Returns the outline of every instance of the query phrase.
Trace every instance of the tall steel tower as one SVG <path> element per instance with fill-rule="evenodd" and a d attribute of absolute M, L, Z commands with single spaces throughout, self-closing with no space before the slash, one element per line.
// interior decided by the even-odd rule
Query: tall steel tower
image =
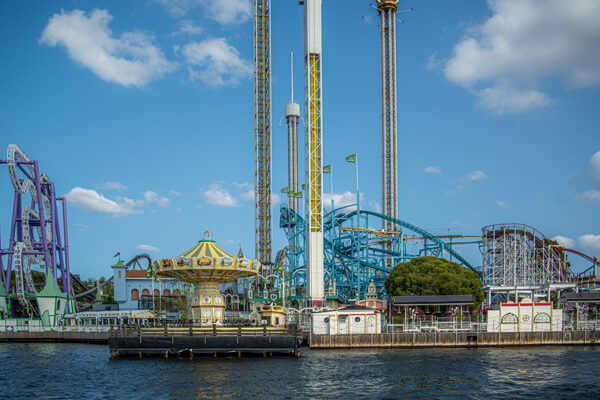
<path fill-rule="evenodd" d="M 289 204 L 289 208 L 298 214 L 298 199 L 295 195 L 298 191 L 298 141 L 297 137 L 298 131 L 298 126 L 300 114 L 300 105 L 294 102 L 293 61 L 293 51 L 291 54 L 291 101 L 285 107 L 285 114 L 288 127 L 288 191 L 292 193 L 292 197 L 288 195 Z"/>
<path fill-rule="evenodd" d="M 255 175 L 254 182 L 255 204 L 255 257 L 266 267 L 272 265 L 272 229 L 271 206 L 272 185 L 271 160 L 271 63 L 270 54 L 271 50 L 270 37 L 270 0 L 254 0 L 254 137 Z"/>
<path fill-rule="evenodd" d="M 398 0 L 376 0 L 377 8 L 380 20 L 380 53 L 381 75 L 381 106 L 382 128 L 382 202 L 383 214 L 393 218 L 398 218 L 398 188 L 397 165 L 397 103 L 396 95 L 397 91 L 396 84 L 396 13 L 398 9 Z M 383 231 L 397 231 L 396 224 L 389 221 L 383 221 Z"/>
<path fill-rule="evenodd" d="M 306 218 L 306 239 L 305 246 L 307 285 L 307 306 L 322 306 L 324 301 L 323 242 L 322 168 L 322 101 L 321 78 L 322 74 L 321 55 L 322 48 L 321 27 L 321 0 L 300 0 L 300 4 L 304 5 L 305 57 L 305 146 Z"/>

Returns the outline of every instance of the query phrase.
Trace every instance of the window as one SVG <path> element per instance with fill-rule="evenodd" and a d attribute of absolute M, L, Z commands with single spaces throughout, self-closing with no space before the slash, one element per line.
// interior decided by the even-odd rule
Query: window
<path fill-rule="evenodd" d="M 549 314 L 544 312 L 540 312 L 542 313 L 538 313 L 534 318 L 534 323 L 549 323 L 551 322 L 551 318 Z"/>
<path fill-rule="evenodd" d="M 356 319 L 354 319 L 356 323 L 358 323 L 362 320 L 361 319 L 358 315 L 357 317 L 354 318 Z"/>
<path fill-rule="evenodd" d="M 142 292 L 142 296 L 148 296 L 149 294 L 149 290 L 147 289 L 143 289 Z"/>
<path fill-rule="evenodd" d="M 506 313 L 502 318 L 501 323 L 504 324 L 518 324 L 518 317 L 513 313 Z"/>
<path fill-rule="evenodd" d="M 120 280 L 121 276 L 121 271 L 118 271 L 118 277 Z"/>
<path fill-rule="evenodd" d="M 159 289 L 154 289 L 153 291 L 153 295 L 156 297 L 160 296 L 160 292 Z"/>
<path fill-rule="evenodd" d="M 279 317 L 275 317 L 275 325 L 279 325 Z"/>
<path fill-rule="evenodd" d="M 181 296 L 181 291 L 179 289 L 175 289 L 173 292 L 173 295 L 176 296 Z"/>
<path fill-rule="evenodd" d="M 170 296 L 171 293 L 169 289 L 164 289 L 163 292 L 163 296 Z"/>
<path fill-rule="evenodd" d="M 131 300 L 139 300 L 139 293 L 138 289 L 132 289 L 131 292 Z"/>

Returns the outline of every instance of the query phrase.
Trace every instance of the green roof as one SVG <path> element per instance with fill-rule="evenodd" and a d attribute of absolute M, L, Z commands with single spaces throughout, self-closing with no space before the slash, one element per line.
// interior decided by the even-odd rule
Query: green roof
<path fill-rule="evenodd" d="M 67 298 L 67 295 L 61 291 L 57 283 L 51 270 L 50 269 L 46 275 L 46 280 L 44 289 L 38 293 L 37 297 L 56 297 Z"/>
<path fill-rule="evenodd" d="M 2 278 L 2 274 L 0 274 L 0 296 L 6 296 L 6 294 Z"/>
<path fill-rule="evenodd" d="M 127 266 L 122 263 L 120 259 L 119 259 L 117 263 L 111 266 L 111 268 L 116 268 L 120 267 L 122 268 L 126 268 Z"/>

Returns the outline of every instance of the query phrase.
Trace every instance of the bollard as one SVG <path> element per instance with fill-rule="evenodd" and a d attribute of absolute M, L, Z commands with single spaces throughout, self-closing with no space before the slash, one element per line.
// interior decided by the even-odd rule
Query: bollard
<path fill-rule="evenodd" d="M 189 359 L 193 359 L 193 352 L 194 351 L 190 350 Z"/>
<path fill-rule="evenodd" d="M 170 358 L 169 357 L 169 353 L 170 352 L 166 351 L 164 357 L 166 359 Z"/>
<path fill-rule="evenodd" d="M 238 351 L 238 355 L 237 353 L 238 358 L 241 358 L 241 351 Z"/>
<path fill-rule="evenodd" d="M 142 352 L 140 352 L 138 353 L 140 360 L 142 357 Z"/>
<path fill-rule="evenodd" d="M 215 351 L 213 354 L 214 359 L 215 358 L 217 357 L 217 353 Z"/>

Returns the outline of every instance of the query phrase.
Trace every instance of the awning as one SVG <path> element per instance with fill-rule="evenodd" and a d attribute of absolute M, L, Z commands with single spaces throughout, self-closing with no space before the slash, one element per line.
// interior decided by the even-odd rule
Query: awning
<path fill-rule="evenodd" d="M 392 297 L 392 302 L 393 306 L 414 306 L 437 305 L 472 305 L 474 302 L 472 295 L 448 295 L 444 296 L 396 296 Z"/>
<path fill-rule="evenodd" d="M 586 293 L 563 293 L 560 298 L 558 302 L 565 303 L 600 303 L 600 292 L 588 292 Z"/>

